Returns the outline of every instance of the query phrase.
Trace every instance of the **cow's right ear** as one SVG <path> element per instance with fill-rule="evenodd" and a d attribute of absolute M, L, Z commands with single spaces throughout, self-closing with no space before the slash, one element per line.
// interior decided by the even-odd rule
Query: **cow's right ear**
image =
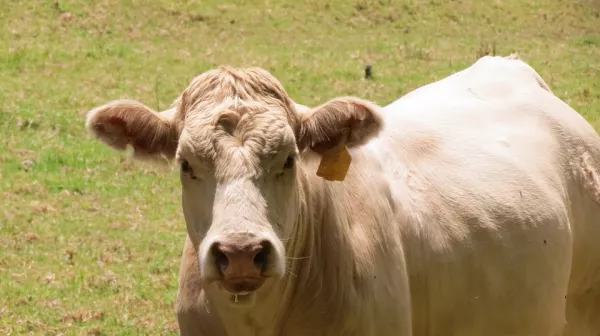
<path fill-rule="evenodd" d="M 122 151 L 129 146 L 133 147 L 134 157 L 142 159 L 157 159 L 161 157 L 170 160 L 174 158 L 177 147 L 179 132 L 175 118 L 176 108 L 171 109 L 158 113 L 141 103 L 133 100 L 116 100 L 95 108 L 87 113 L 86 122 L 86 129 L 99 140 L 114 149 Z"/>

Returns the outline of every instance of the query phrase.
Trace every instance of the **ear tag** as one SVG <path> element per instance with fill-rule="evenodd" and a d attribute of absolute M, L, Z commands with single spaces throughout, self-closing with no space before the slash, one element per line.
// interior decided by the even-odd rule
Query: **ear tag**
<path fill-rule="evenodd" d="M 345 178 L 350 166 L 352 159 L 346 147 L 346 145 L 349 133 L 347 129 L 345 129 L 339 142 L 333 147 L 322 152 L 322 157 L 316 175 L 330 181 L 343 181 Z"/>

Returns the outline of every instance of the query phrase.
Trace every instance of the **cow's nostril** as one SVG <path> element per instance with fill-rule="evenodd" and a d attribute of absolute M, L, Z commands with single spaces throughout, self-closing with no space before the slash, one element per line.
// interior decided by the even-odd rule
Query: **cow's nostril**
<path fill-rule="evenodd" d="M 271 243 L 265 240 L 261 242 L 261 248 L 260 252 L 255 255 L 254 259 L 254 263 L 256 267 L 260 268 L 262 272 L 266 272 L 268 261 L 269 254 L 271 253 L 272 247 Z"/>
<path fill-rule="evenodd" d="M 215 243 L 211 248 L 211 252 L 213 256 L 215 264 L 217 268 L 220 272 L 222 272 L 226 269 L 229 264 L 229 259 L 226 254 L 221 251 L 219 243 Z"/>

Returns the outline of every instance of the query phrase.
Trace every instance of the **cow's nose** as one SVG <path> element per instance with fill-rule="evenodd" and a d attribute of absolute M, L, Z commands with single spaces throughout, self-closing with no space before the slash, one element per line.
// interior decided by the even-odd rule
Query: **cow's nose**
<path fill-rule="evenodd" d="M 263 277 L 269 264 L 269 257 L 273 248 L 269 241 L 245 235 L 234 235 L 222 240 L 214 242 L 210 250 L 213 256 L 216 268 L 220 271 L 224 279 L 247 278 Z"/>

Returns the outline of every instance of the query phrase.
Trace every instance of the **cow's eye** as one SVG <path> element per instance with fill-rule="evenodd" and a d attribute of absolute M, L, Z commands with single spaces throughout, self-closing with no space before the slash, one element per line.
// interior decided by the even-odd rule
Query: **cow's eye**
<path fill-rule="evenodd" d="M 295 157 L 293 156 L 288 156 L 288 157 L 285 162 L 284 167 L 284 169 L 290 169 L 294 167 L 295 163 Z"/>
<path fill-rule="evenodd" d="M 188 161 L 186 160 L 182 160 L 180 164 L 181 170 L 184 173 L 191 173 L 193 172 L 191 167 Z"/>

